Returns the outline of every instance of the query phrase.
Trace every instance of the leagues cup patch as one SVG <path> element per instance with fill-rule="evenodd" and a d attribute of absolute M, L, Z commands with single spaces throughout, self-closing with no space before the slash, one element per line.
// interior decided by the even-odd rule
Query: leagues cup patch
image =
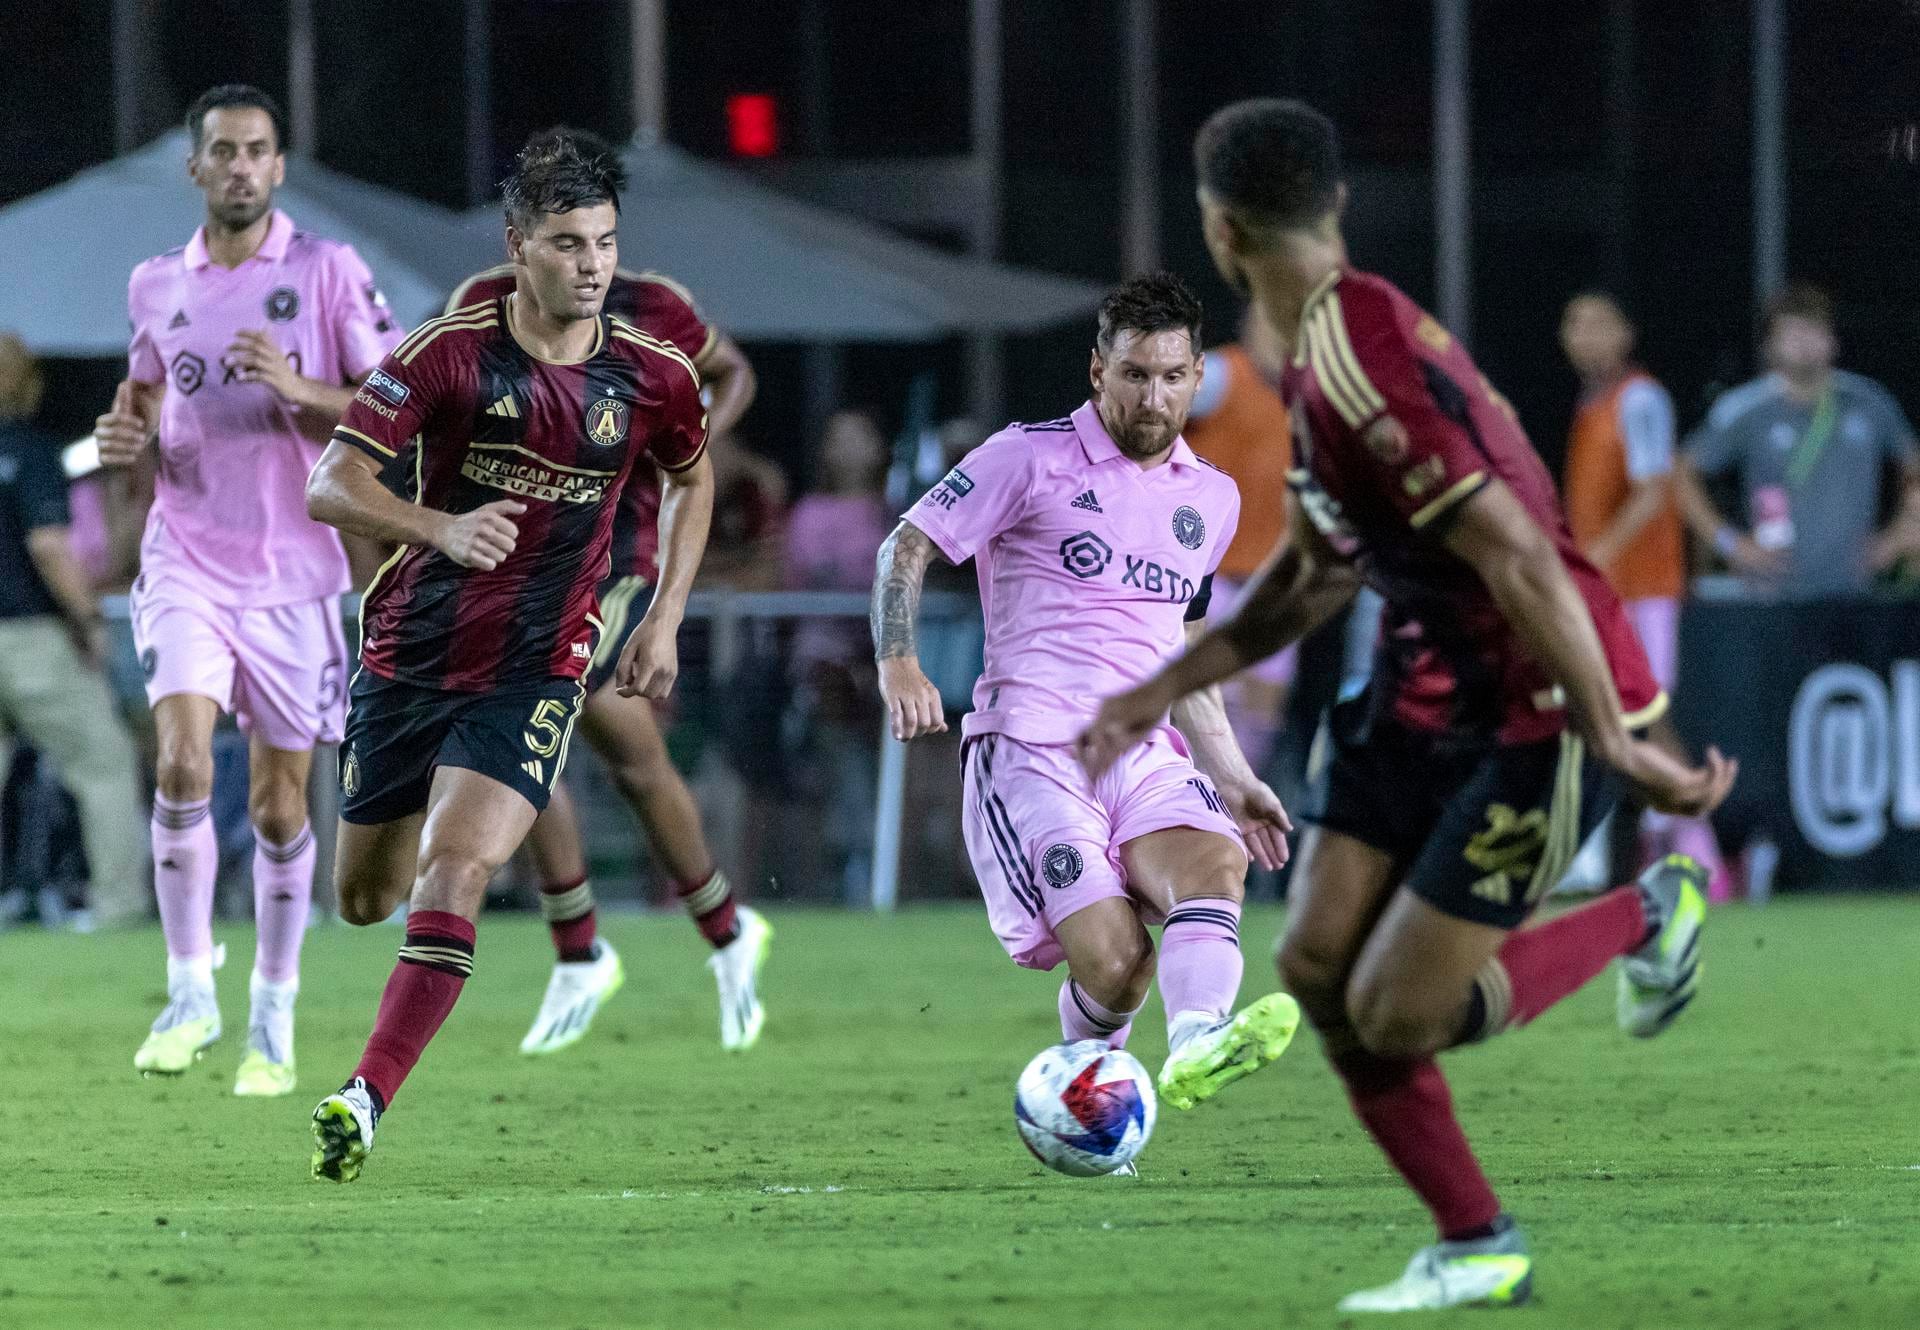
<path fill-rule="evenodd" d="M 950 489 L 958 497 L 965 497 L 974 486 L 974 482 L 961 468 L 955 467 L 947 475 L 942 483 Z"/>
<path fill-rule="evenodd" d="M 1057 889 L 1064 889 L 1077 881 L 1083 872 L 1084 864 L 1081 854 L 1072 845 L 1056 844 L 1046 849 L 1041 862 L 1042 872 L 1049 885 Z"/>
<path fill-rule="evenodd" d="M 1196 550 L 1204 543 L 1206 532 L 1204 520 L 1198 511 L 1191 507 L 1182 505 L 1173 515 L 1173 533 L 1177 541 L 1187 550 Z"/>
<path fill-rule="evenodd" d="M 585 424 L 589 439 L 596 444 L 604 446 L 616 445 L 626 439 L 629 422 L 629 409 L 626 403 L 616 398 L 606 397 L 598 400 L 586 411 Z"/>
<path fill-rule="evenodd" d="M 277 322 L 291 321 L 298 313 L 300 301 L 298 293 L 292 286 L 282 286 L 274 289 L 267 297 L 265 303 L 265 314 L 271 320 Z"/>

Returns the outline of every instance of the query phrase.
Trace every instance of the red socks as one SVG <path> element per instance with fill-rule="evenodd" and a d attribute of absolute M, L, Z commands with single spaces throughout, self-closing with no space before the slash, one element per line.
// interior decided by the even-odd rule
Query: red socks
<path fill-rule="evenodd" d="M 475 939 L 475 924 L 457 915 L 438 911 L 415 911 L 407 918 L 405 942 L 382 996 L 375 1025 L 354 1075 L 365 1078 L 385 1109 L 388 1105 L 453 1007 L 471 970 Z"/>
<path fill-rule="evenodd" d="M 1648 924 L 1639 887 L 1628 885 L 1609 892 L 1592 902 L 1542 925 L 1515 931 L 1477 976 L 1463 1039 L 1468 1042 L 1492 1036 L 1511 1026 L 1524 1025 L 1598 975 L 1612 960 L 1639 947 L 1647 936 Z"/>
<path fill-rule="evenodd" d="M 1500 1205 L 1453 1113 L 1449 1088 L 1437 1064 L 1430 1058 L 1416 1060 L 1384 1059 L 1357 1049 L 1331 1058 L 1347 1088 L 1354 1110 L 1395 1168 L 1431 1210 L 1442 1239 L 1465 1237 L 1493 1222 L 1500 1212 Z"/>
<path fill-rule="evenodd" d="M 545 886 L 540 889 L 540 903 L 543 916 L 549 924 L 559 961 L 566 963 L 588 962 L 593 959 L 596 935 L 595 900 L 589 880 L 584 876 L 573 881 Z"/>
<path fill-rule="evenodd" d="M 736 914 L 736 903 L 728 880 L 724 873 L 716 869 L 709 877 L 701 881 L 687 882 L 675 881 L 674 890 L 703 936 L 716 949 L 726 946 L 738 937 L 739 931 Z"/>

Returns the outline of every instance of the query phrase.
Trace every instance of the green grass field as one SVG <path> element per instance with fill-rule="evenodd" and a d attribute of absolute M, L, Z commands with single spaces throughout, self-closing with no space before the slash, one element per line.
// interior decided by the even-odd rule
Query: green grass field
<path fill-rule="evenodd" d="M 811 911 L 784 915 L 765 986 L 772 1019 L 758 1051 L 722 1057 L 700 941 L 679 918 L 628 916 L 606 926 L 627 957 L 630 981 L 583 1046 L 544 1062 L 514 1052 L 543 986 L 550 952 L 536 921 L 499 918 L 483 924 L 475 980 L 383 1126 L 365 1176 L 348 1187 L 309 1182 L 306 1113 L 355 1061 L 399 932 L 328 927 L 309 940 L 300 1027 L 301 1090 L 289 1101 L 237 1101 L 228 1093 L 244 1027 L 247 932 L 226 931 L 239 961 L 221 976 L 228 1035 L 193 1073 L 175 1082 L 139 1080 L 130 1055 L 163 996 L 160 937 L 0 936 L 0 1068 L 7 1114 L 0 1180 L 0 1327 L 122 1327 L 1002 1327 L 1308 1326 L 1346 1324 L 1331 1309 L 1342 1292 L 1392 1277 L 1428 1232 L 1424 1214 L 1356 1128 L 1309 1035 L 1278 1065 L 1189 1115 L 1164 1111 L 1138 1181 L 1065 1179 L 1041 1171 L 1018 1145 L 1008 1111 L 1014 1074 L 1056 1032 L 1051 979 L 1011 968 L 974 910 L 918 909 L 888 919 Z M 1449 1060 L 1459 1106 L 1497 1184 L 1536 1244 L 1538 1297 L 1518 1325 L 1645 1327 L 1919 1326 L 1920 1028 L 1913 997 L 1920 902 L 1855 898 L 1722 911 L 1710 923 L 1704 996 L 1667 1037 L 1639 1045 L 1613 1030 L 1610 980 L 1595 984 L 1528 1030 Z M 1267 985 L 1274 910 L 1250 918 L 1248 995 Z M 1165 1050 L 1157 1004 L 1133 1047 L 1155 1069 Z"/>

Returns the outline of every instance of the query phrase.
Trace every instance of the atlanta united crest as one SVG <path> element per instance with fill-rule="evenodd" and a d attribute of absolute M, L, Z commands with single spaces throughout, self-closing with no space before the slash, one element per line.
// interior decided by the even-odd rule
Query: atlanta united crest
<path fill-rule="evenodd" d="M 626 438 L 629 424 L 629 406 L 618 398 L 606 397 L 598 400 L 587 410 L 585 418 L 586 433 L 593 443 L 604 446 L 617 445 Z"/>

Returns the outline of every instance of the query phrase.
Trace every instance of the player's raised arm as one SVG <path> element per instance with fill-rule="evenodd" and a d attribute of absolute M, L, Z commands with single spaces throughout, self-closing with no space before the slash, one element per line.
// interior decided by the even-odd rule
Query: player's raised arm
<path fill-rule="evenodd" d="M 1705 816 L 1724 800 L 1737 773 L 1737 764 L 1710 748 L 1704 767 L 1691 767 L 1627 730 L 1615 683 L 1590 612 L 1551 541 L 1503 482 L 1495 478 L 1460 505 L 1443 539 L 1448 549 L 1475 569 L 1514 631 L 1565 692 L 1570 721 L 1598 759 L 1619 771 L 1661 811 L 1691 816 Z"/>
<path fill-rule="evenodd" d="M 527 510 L 518 500 L 500 499 L 457 516 L 400 498 L 381 482 L 381 471 L 423 430 L 441 386 L 432 357 L 422 356 L 404 365 L 392 355 L 357 390 L 325 451 L 309 477 L 305 494 L 308 516 L 340 530 L 387 544 L 432 546 L 463 567 L 491 570 L 505 560 L 517 543 L 518 529 L 513 519 Z"/>
<path fill-rule="evenodd" d="M 922 670 L 917 655 L 917 618 L 926 570 L 938 553 L 931 539 L 910 522 L 903 519 L 882 544 L 878 553 L 870 621 L 875 648 L 879 685 L 893 738 L 904 741 L 926 734 L 945 732 L 944 707 L 938 691 Z"/>
<path fill-rule="evenodd" d="M 1081 761 L 1096 777 L 1156 726 L 1174 704 L 1199 690 L 1212 688 L 1239 671 L 1305 637 L 1350 602 L 1360 586 L 1358 575 L 1318 536 L 1295 500 L 1289 499 L 1288 540 L 1274 551 L 1229 619 L 1194 639 L 1187 650 L 1141 685 L 1108 699 L 1079 742 Z"/>

